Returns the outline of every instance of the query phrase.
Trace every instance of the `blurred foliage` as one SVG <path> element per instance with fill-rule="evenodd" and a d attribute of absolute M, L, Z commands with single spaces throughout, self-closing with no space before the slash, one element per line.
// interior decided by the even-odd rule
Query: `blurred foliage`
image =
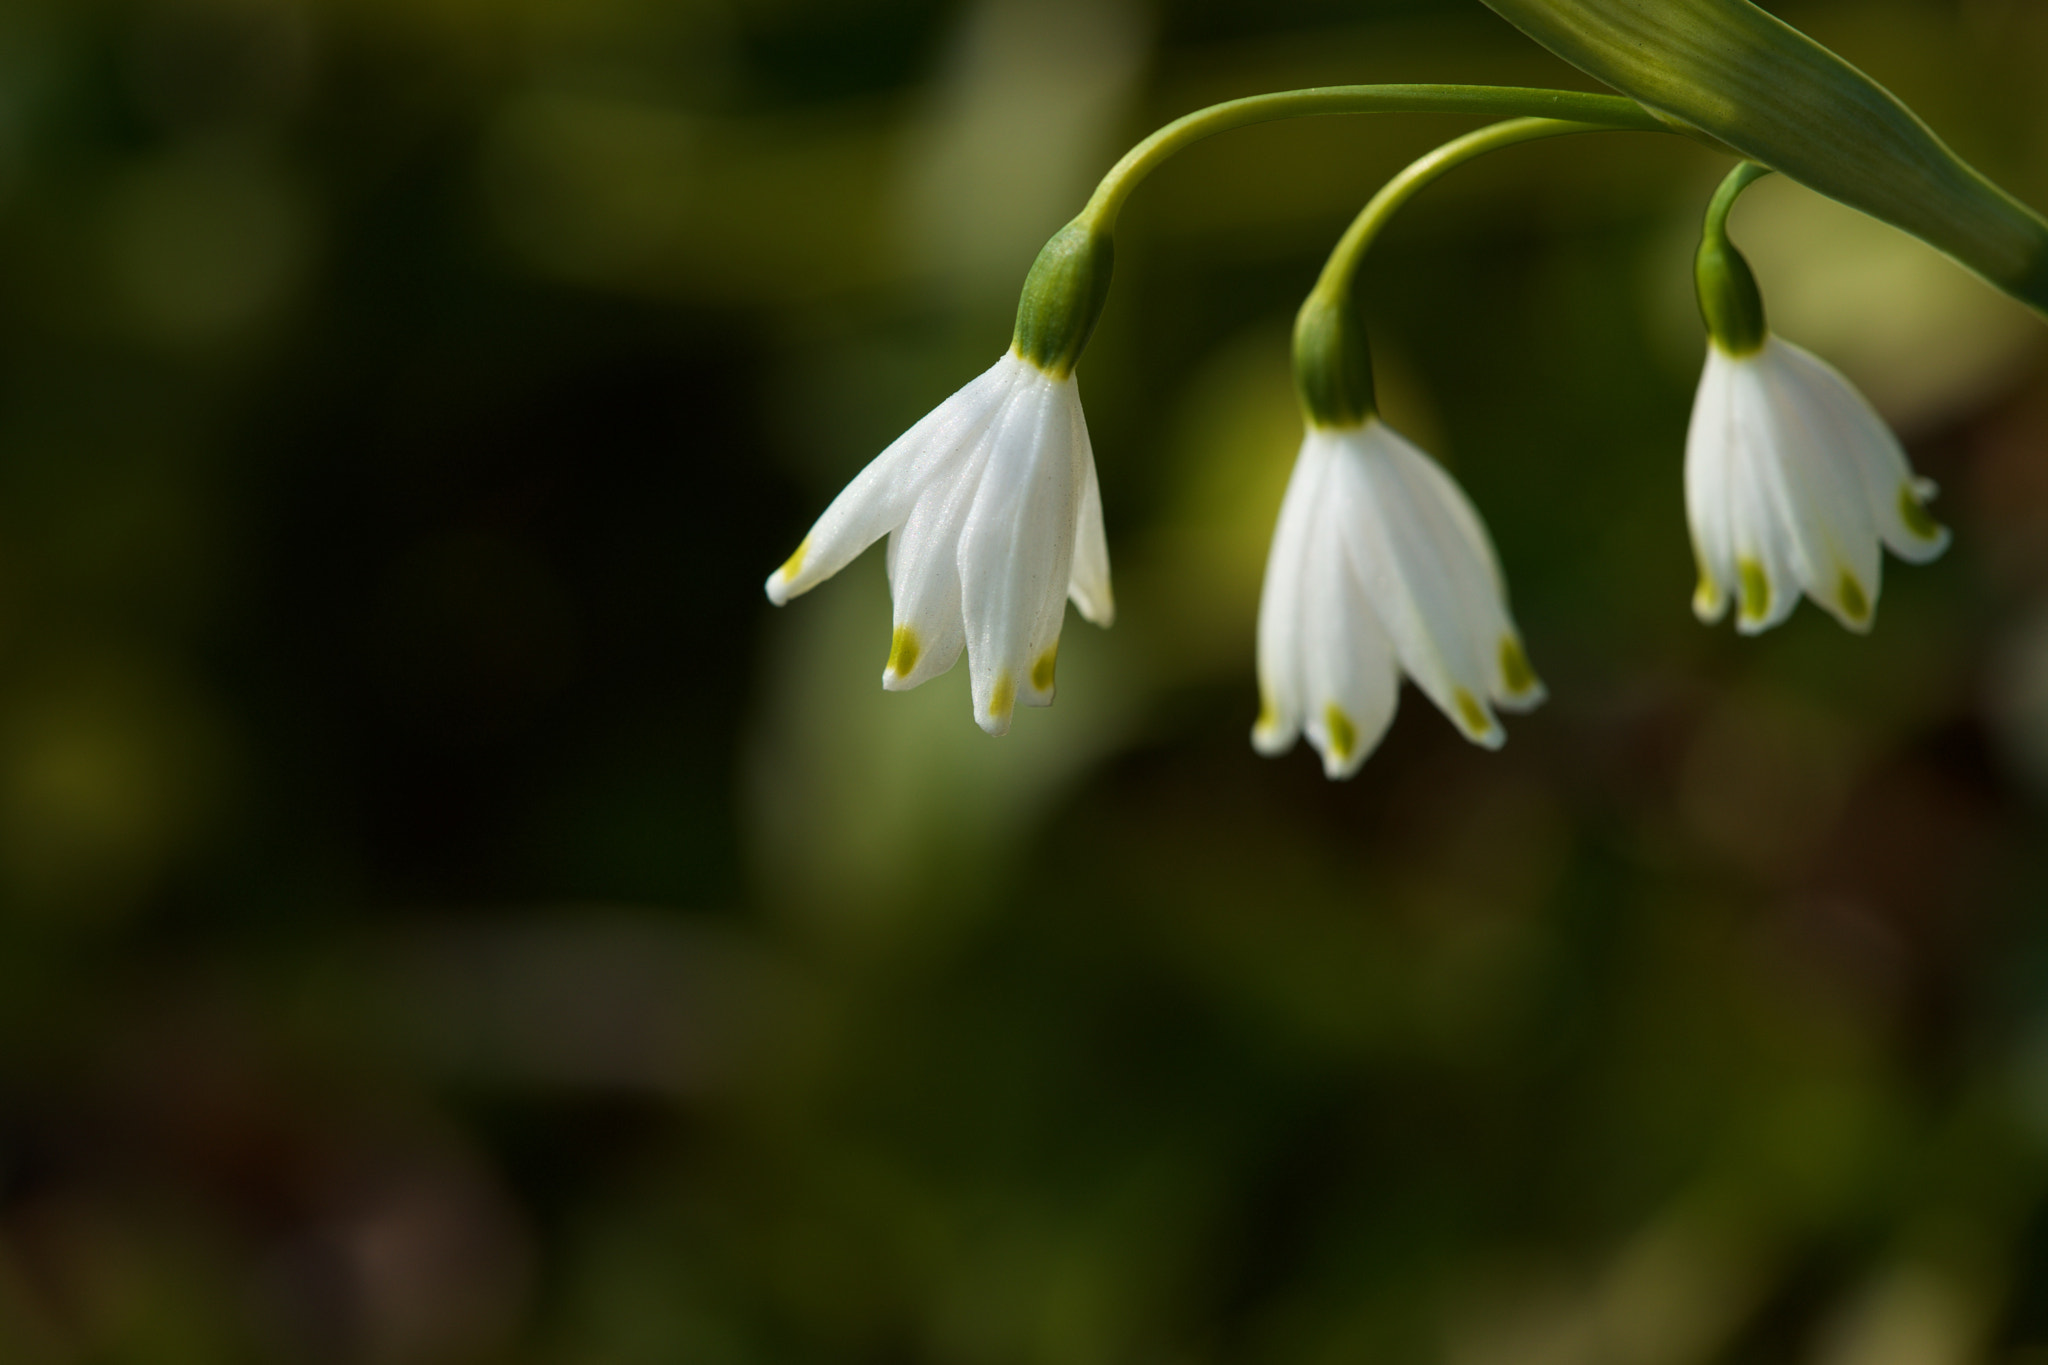
<path fill-rule="evenodd" d="M 1678 459 L 1700 344 L 1684 264 L 1719 164 L 1676 138 L 1589 138 L 1510 151 L 1433 188 L 1382 241 L 1367 283 L 1389 416 L 1451 462 L 1490 518 L 1551 703 L 1481 754 L 1414 698 L 1355 783 L 1250 753 L 1252 625 L 1265 542 L 1299 430 L 1285 364 L 1288 319 L 1342 223 L 1380 180 L 1463 121 L 1337 118 L 1233 133 L 1163 169 L 1126 214 L 1116 292 L 1083 372 L 1122 605 L 1115 631 L 1069 626 L 1059 704 L 992 742 L 973 727 L 959 672 L 904 696 L 877 689 L 888 615 L 878 554 L 779 614 L 758 586 L 843 479 L 1001 348 L 1023 268 L 1123 145 L 1175 113 L 1256 89 L 1372 79 L 1585 84 L 1466 0 L 12 0 L 0 9 L 0 1359 L 10 1364 L 904 1361 L 966 1365 L 1411 1360 L 1467 1365 L 1951 1365 L 2048 1360 L 2048 380 L 2039 324 L 1925 249 L 1774 181 L 1736 215 L 1781 330 L 1838 360 L 1901 425 L 1959 535 L 1941 564 L 1893 574 L 1868 640 L 1809 611 L 1754 642 L 1693 624 Z M 1787 0 L 1779 9 L 1902 93 L 1967 156 L 2036 205 L 2048 204 L 2048 13 L 2026 0 Z"/>

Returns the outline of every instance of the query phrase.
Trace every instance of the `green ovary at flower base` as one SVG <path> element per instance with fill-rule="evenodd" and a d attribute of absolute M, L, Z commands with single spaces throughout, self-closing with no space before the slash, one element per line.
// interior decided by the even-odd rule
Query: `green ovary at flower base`
<path fill-rule="evenodd" d="M 1064 379 L 1072 374 L 1106 303 L 1114 260 L 1112 233 L 1083 215 L 1066 225 L 1047 242 L 1032 266 L 1022 289 L 1011 351 L 1048 375 Z"/>
<path fill-rule="evenodd" d="M 1754 635 L 1786 619 L 1802 592 L 1854 631 L 1870 629 L 1879 593 L 1883 547 L 1911 562 L 1928 562 L 1945 550 L 1949 535 L 1925 511 L 1934 485 L 1914 476 L 1897 438 L 1850 382 L 1816 356 L 1770 333 L 1756 279 L 1727 235 L 1726 218 L 1741 190 L 1765 172 L 1752 162 L 1730 174 L 1709 208 L 1696 261 L 1696 285 L 1710 343 L 1687 438 L 1685 468 L 1687 515 L 1699 571 L 1693 606 L 1702 621 L 1717 622 L 1734 602 L 1739 631 Z"/>
<path fill-rule="evenodd" d="M 1911 110 L 1852 64 L 1746 0 L 1484 0 L 1489 6 L 1558 55 L 1694 136 L 1731 150 L 1923 239 L 2037 310 L 2048 314 L 2048 223 L 1963 162 Z"/>

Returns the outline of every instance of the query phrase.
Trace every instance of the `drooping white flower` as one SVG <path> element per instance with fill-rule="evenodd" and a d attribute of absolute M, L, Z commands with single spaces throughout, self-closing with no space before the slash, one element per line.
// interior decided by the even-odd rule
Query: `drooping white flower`
<path fill-rule="evenodd" d="M 1328 777 L 1350 777 L 1377 744 L 1393 717 L 1403 670 L 1471 740 L 1492 749 L 1506 739 L 1493 707 L 1523 711 L 1543 701 L 1544 689 L 1531 668 L 1508 609 L 1503 581 L 1487 532 L 1463 492 L 1440 466 L 1375 415 L 1354 426 L 1310 425 L 1288 485 L 1270 551 L 1261 598 L 1257 648 L 1262 705 L 1251 739 L 1262 754 L 1284 753 L 1303 732 L 1321 754 Z"/>
<path fill-rule="evenodd" d="M 1107 547 L 1095 464 L 1072 372 L 1056 377 L 1012 350 L 898 438 L 853 479 L 824 512 L 787 562 L 766 580 L 767 596 L 779 606 L 830 577 L 885 534 L 895 627 L 882 685 L 904 690 L 949 670 L 964 647 L 969 656 L 975 719 L 991 735 L 1006 733 L 1015 704 L 1048 705 L 1053 699 L 1057 644 L 1069 597 L 1088 620 L 1107 627 L 1113 616 Z"/>
<path fill-rule="evenodd" d="M 1766 332 L 1755 349 L 1738 355 L 1711 341 L 1690 424 L 1685 465 L 1687 512 L 1700 575 L 1692 606 L 1702 622 L 1718 622 L 1733 599 L 1741 633 L 1755 634 L 1782 622 L 1796 605 L 1801 591 L 1855 632 L 1869 630 L 1879 595 L 1883 546 L 1909 562 L 1929 562 L 1946 548 L 1950 535 L 1925 509 L 1935 485 L 1914 475 L 1898 440 L 1868 402 L 1838 371 L 1804 349 Z"/>

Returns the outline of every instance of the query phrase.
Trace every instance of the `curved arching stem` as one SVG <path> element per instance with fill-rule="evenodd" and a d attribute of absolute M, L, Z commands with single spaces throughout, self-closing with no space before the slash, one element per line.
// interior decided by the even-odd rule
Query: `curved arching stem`
<path fill-rule="evenodd" d="M 1768 334 L 1766 314 L 1759 286 L 1745 257 L 1727 237 L 1727 220 L 1737 198 L 1751 184 L 1772 171 L 1755 161 L 1744 161 L 1728 174 L 1712 199 L 1702 227 L 1702 240 L 1695 256 L 1695 286 L 1702 317 L 1712 341 L 1729 356 L 1750 356 L 1762 347 Z"/>
<path fill-rule="evenodd" d="M 1388 181 L 1355 217 L 1331 253 L 1308 299 L 1314 303 L 1338 303 L 1347 297 L 1361 259 L 1387 223 L 1419 191 L 1455 167 L 1502 147 L 1551 137 L 1601 131 L 1671 131 L 1646 114 L 1642 122 L 1619 123 L 1547 118 L 1518 118 L 1494 124 L 1448 142 L 1420 158 Z"/>
<path fill-rule="evenodd" d="M 1252 96 L 1217 104 L 1176 119 L 1137 144 L 1105 175 L 1077 220 L 1095 232 L 1110 233 L 1125 201 L 1146 175 L 1174 154 L 1197 141 L 1222 131 L 1287 118 L 1375 112 L 1460 113 L 1568 121 L 1580 128 L 1670 132 L 1671 128 L 1634 102 L 1624 97 L 1524 87 L 1416 84 L 1318 87 Z"/>
<path fill-rule="evenodd" d="M 1353 295 L 1359 263 L 1386 223 L 1416 193 L 1452 168 L 1501 147 L 1548 137 L 1613 129 L 1613 124 L 1543 118 L 1523 118 L 1497 123 L 1453 140 L 1414 162 L 1383 186 L 1346 229 L 1297 313 L 1293 339 L 1294 374 L 1308 421 L 1319 426 L 1339 428 L 1358 426 L 1378 412 L 1369 343 Z"/>

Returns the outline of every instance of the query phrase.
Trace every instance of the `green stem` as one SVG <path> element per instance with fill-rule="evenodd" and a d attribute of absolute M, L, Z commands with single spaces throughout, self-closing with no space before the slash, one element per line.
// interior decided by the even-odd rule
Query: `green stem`
<path fill-rule="evenodd" d="M 1702 239 L 1695 258 L 1695 284 L 1702 318 L 1714 343 L 1730 356 L 1749 356 L 1762 346 L 1769 330 L 1759 288 L 1746 259 L 1727 237 L 1727 219 L 1737 198 L 1750 184 L 1770 173 L 1770 168 L 1747 160 L 1728 173 L 1711 201 L 1702 226 Z"/>
<path fill-rule="evenodd" d="M 1385 184 L 1354 219 L 1330 255 L 1309 297 L 1313 302 L 1337 304 L 1346 299 L 1360 261 L 1387 222 L 1422 189 L 1452 169 L 1489 152 L 1523 142 L 1564 135 L 1614 130 L 1670 132 L 1668 128 L 1647 116 L 1627 124 L 1546 118 L 1521 118 L 1491 125 L 1456 139 L 1419 158 Z"/>
<path fill-rule="evenodd" d="M 1384 185 L 1347 228 L 1297 314 L 1293 343 L 1295 377 L 1307 419 L 1314 425 L 1332 428 L 1356 427 L 1377 412 L 1368 340 L 1352 296 L 1359 263 L 1384 226 L 1417 192 L 1453 168 L 1495 149 L 1541 138 L 1614 129 L 1668 132 L 1655 122 L 1621 124 L 1545 118 L 1521 118 L 1494 124 L 1449 142 L 1416 161 Z"/>
<path fill-rule="evenodd" d="M 1726 221 L 1738 196 L 1751 184 L 1771 173 L 1771 168 L 1753 161 L 1744 161 L 1726 176 L 1710 202 L 1704 222 L 1704 233 L 1722 240 L 1726 239 Z"/>
<path fill-rule="evenodd" d="M 1125 200 L 1150 171 L 1186 146 L 1219 132 L 1285 118 L 1370 112 L 1457 113 L 1567 120 L 1579 125 L 1619 130 L 1670 131 L 1669 127 L 1633 101 L 1623 97 L 1534 88 L 1454 85 L 1362 85 L 1321 87 L 1251 96 L 1210 106 L 1169 123 L 1135 146 L 1106 174 L 1078 219 L 1095 232 L 1111 232 Z"/>

